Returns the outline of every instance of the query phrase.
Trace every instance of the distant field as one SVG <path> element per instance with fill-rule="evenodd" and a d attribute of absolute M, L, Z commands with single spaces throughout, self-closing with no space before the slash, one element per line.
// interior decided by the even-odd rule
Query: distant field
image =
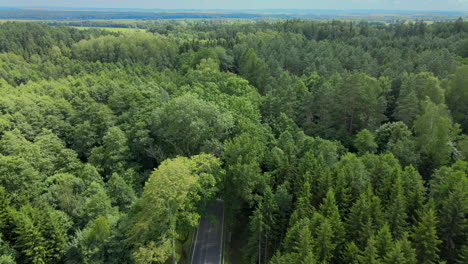
<path fill-rule="evenodd" d="M 74 21 L 121 21 L 122 23 L 148 21 L 167 19 L 247 19 L 251 20 L 270 19 L 293 19 L 291 18 L 322 20 L 346 19 L 357 21 L 365 20 L 382 22 L 407 21 L 423 20 L 426 21 L 454 21 L 461 17 L 468 18 L 468 12 L 464 11 L 442 12 L 444 11 L 435 12 L 406 11 L 396 10 L 300 10 L 292 9 L 236 10 L 146 10 L 90 10 L 68 9 L 64 10 L 58 9 L 0 9 L 0 20 L 5 21 L 42 21 L 50 23 L 50 21 L 65 21 L 69 22 Z"/>
<path fill-rule="evenodd" d="M 145 32 L 145 30 L 144 29 L 128 28 L 122 28 L 104 27 L 85 27 L 73 26 L 71 27 L 76 28 L 82 30 L 93 29 L 97 29 L 108 30 L 114 32 Z"/>
<path fill-rule="evenodd" d="M 0 19 L 0 23 L 13 22 L 38 22 L 38 20 L 34 20 L 30 19 L 31 20 L 23 19 Z"/>

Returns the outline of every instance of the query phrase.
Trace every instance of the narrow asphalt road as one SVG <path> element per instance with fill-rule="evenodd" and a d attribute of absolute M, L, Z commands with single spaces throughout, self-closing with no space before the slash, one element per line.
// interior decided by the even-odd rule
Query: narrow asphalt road
<path fill-rule="evenodd" d="M 192 255 L 191 264 L 220 264 L 222 260 L 223 240 L 223 229 L 224 219 L 223 202 L 218 200 L 219 201 L 214 202 L 207 207 L 207 212 L 201 217 L 200 222 L 196 236 Z"/>

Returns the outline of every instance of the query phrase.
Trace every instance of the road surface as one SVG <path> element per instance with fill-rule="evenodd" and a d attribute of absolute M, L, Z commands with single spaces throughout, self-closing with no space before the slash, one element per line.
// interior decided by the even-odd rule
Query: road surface
<path fill-rule="evenodd" d="M 219 201 L 214 202 L 207 207 L 207 212 L 201 217 L 199 226 L 195 238 L 191 262 L 191 264 L 218 264 L 222 263 L 223 237 L 223 229 L 224 219 L 223 202 L 218 200 Z"/>

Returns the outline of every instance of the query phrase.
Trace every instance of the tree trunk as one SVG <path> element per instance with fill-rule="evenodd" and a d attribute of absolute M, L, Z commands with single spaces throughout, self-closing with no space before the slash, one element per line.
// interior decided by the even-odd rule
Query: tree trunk
<path fill-rule="evenodd" d="M 176 239 L 172 238 L 172 247 L 173 251 L 172 253 L 173 263 L 176 264 L 177 264 L 176 254 L 175 249 L 175 240 Z"/>

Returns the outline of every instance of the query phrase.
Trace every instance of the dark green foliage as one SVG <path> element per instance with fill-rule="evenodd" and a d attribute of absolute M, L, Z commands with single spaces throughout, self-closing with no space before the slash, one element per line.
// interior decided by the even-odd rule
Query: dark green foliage
<path fill-rule="evenodd" d="M 467 73 L 465 50 L 468 29 L 466 21 L 388 23 L 292 20 L 233 21 L 196 19 L 157 21 L 80 21 L 81 25 L 114 25 L 152 28 L 147 32 L 112 32 L 108 30 L 78 30 L 70 27 L 25 23 L 2 23 L 0 30 L 0 263 L 146 263 L 187 262 L 194 229 L 207 204 L 217 198 L 224 199 L 225 208 L 225 234 L 232 234 L 225 245 L 225 255 L 235 254 L 229 261 L 256 264 L 337 263 L 369 264 L 466 263 L 468 204 Z"/>
<path fill-rule="evenodd" d="M 436 229 L 437 221 L 433 209 L 425 209 L 424 211 L 420 211 L 419 216 L 419 221 L 415 225 L 413 229 L 412 237 L 412 241 L 416 252 L 418 263 L 436 263 L 439 259 L 438 253 L 439 253 L 438 245 L 442 242 L 437 238 Z"/>

